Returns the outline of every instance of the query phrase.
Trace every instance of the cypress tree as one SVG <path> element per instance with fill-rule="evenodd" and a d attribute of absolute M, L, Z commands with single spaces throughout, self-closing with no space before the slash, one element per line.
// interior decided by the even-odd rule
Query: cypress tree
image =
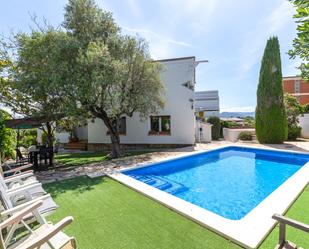
<path fill-rule="evenodd" d="M 277 37 L 271 37 L 267 42 L 263 57 L 260 71 L 258 88 L 257 93 L 256 122 L 255 126 L 257 138 L 260 143 L 281 143 L 287 139 L 287 121 L 284 103 L 282 84 L 282 75 L 280 53 L 279 42 Z"/>

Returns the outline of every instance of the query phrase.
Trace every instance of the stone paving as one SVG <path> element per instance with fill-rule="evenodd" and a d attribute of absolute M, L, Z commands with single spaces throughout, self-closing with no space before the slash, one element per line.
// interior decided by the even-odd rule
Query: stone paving
<path fill-rule="evenodd" d="M 251 142 L 238 142 L 234 143 L 226 141 L 214 141 L 210 143 L 201 144 L 197 144 L 193 146 L 175 149 L 171 149 L 157 152 L 148 153 L 140 155 L 127 157 L 96 163 L 81 166 L 65 167 L 61 167 L 49 170 L 36 173 L 38 179 L 43 183 L 58 181 L 72 178 L 89 174 L 97 174 L 99 175 L 111 173 L 122 169 L 129 168 L 135 166 L 156 162 L 175 156 L 181 155 L 185 155 L 195 151 L 206 151 L 212 149 L 218 148 L 222 146 L 233 145 L 243 145 L 253 147 L 284 149 L 287 150 L 303 152 L 309 152 L 309 140 L 301 140 L 294 142 L 287 142 L 283 144 L 267 145 L 263 145 L 253 141 Z"/>

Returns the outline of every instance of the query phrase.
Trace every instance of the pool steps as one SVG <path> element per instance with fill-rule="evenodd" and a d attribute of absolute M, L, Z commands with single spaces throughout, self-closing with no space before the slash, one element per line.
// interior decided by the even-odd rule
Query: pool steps
<path fill-rule="evenodd" d="M 182 184 L 169 180 L 163 178 L 158 176 L 153 175 L 149 175 L 145 176 L 146 175 L 140 175 L 130 174 L 129 176 L 135 179 L 143 182 L 151 186 L 164 191 L 173 195 L 178 194 L 187 190 L 189 189 Z"/>

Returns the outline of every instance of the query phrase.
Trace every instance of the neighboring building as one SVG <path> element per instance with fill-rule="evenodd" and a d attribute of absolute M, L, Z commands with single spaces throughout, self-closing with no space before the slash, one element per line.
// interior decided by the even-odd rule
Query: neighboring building
<path fill-rule="evenodd" d="M 283 77 L 283 88 L 284 92 L 288 93 L 296 97 L 300 103 L 300 104 L 304 105 L 309 103 L 309 83 L 305 81 L 300 77 L 294 76 L 290 77 Z"/>
<path fill-rule="evenodd" d="M 219 101 L 219 96 L 218 91 L 214 90 L 215 91 L 203 91 L 195 92 L 195 110 L 198 116 L 198 117 L 203 118 L 211 116 L 218 116 L 218 118 L 220 114 Z"/>

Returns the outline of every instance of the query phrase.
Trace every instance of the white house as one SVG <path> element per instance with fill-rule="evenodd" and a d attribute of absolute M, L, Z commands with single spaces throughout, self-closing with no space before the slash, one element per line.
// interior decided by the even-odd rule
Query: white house
<path fill-rule="evenodd" d="M 161 74 L 161 79 L 165 86 L 165 108 L 155 115 L 151 115 L 144 121 L 140 121 L 138 113 L 134 113 L 133 118 L 124 117 L 120 138 L 122 144 L 127 146 L 146 145 L 191 145 L 195 143 L 195 128 L 194 105 L 195 69 L 197 64 L 194 57 L 187 57 L 183 58 L 176 58 L 156 61 L 163 64 L 163 70 Z M 88 122 L 88 150 L 97 150 L 106 144 L 110 144 L 110 138 L 106 127 L 100 119 L 95 119 L 94 122 Z"/>
<path fill-rule="evenodd" d="M 195 73 L 196 68 L 199 63 L 205 61 L 197 61 L 193 57 L 188 57 L 160 60 L 156 61 L 163 64 L 163 69 L 161 73 L 161 79 L 165 86 L 165 107 L 157 114 L 150 115 L 146 120 L 141 121 L 138 113 L 134 113 L 133 117 L 123 117 L 120 132 L 120 140 L 123 147 L 149 147 L 153 146 L 158 147 L 167 146 L 171 147 L 178 146 L 191 145 L 195 143 L 195 107 L 194 103 Z M 98 119 L 88 120 L 88 124 L 84 127 L 79 128 L 77 132 L 80 139 L 87 141 L 88 150 L 101 150 L 110 145 L 110 137 L 107 129 L 102 120 Z M 63 133 L 58 133 L 56 136 L 60 143 L 68 143 L 68 135 Z"/>

